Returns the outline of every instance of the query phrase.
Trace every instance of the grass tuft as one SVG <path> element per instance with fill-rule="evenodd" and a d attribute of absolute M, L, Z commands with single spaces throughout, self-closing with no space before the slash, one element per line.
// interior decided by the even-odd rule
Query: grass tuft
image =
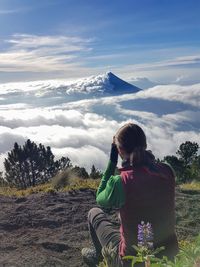
<path fill-rule="evenodd" d="M 197 182 L 193 181 L 193 182 L 180 185 L 180 188 L 184 190 L 193 190 L 198 191 L 199 190 L 200 192 L 200 182 Z"/>

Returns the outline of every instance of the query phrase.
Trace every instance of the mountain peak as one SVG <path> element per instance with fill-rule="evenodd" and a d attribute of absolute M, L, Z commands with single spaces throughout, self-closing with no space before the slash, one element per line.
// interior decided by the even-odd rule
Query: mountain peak
<path fill-rule="evenodd" d="M 137 92 L 141 90 L 140 88 L 133 85 L 123 80 L 111 72 L 107 72 L 106 74 L 108 79 L 110 83 L 111 85 L 112 83 L 113 89 L 112 91 L 118 93 L 133 93 Z"/>
<path fill-rule="evenodd" d="M 113 95 L 127 93 L 133 93 L 137 92 L 141 89 L 121 79 L 111 72 L 108 72 L 103 74 L 95 76 L 91 76 L 86 78 L 80 79 L 70 84 L 65 87 L 67 94 L 70 95 L 76 93 L 80 94 L 80 93 L 97 95 L 95 94 L 108 95 Z"/>
<path fill-rule="evenodd" d="M 106 72 L 106 74 L 108 77 L 117 76 L 115 75 L 111 72 L 107 71 L 109 72 Z"/>

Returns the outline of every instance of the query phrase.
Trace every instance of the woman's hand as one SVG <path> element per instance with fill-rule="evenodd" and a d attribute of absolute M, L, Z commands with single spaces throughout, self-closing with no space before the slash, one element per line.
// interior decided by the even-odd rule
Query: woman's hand
<path fill-rule="evenodd" d="M 117 147 L 115 143 L 115 137 L 114 135 L 113 140 L 111 147 L 110 158 L 111 162 L 115 163 L 116 165 L 118 161 L 118 151 Z"/>
<path fill-rule="evenodd" d="M 112 144 L 116 144 L 115 141 L 115 136 L 113 136 L 113 140 Z"/>

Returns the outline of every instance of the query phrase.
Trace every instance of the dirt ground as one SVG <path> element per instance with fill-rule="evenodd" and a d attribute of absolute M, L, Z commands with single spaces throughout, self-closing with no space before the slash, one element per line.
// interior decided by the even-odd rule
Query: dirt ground
<path fill-rule="evenodd" d="M 83 189 L 64 193 L 60 192 L 54 193 L 39 193 L 20 198 L 0 196 L 0 267 L 54 267 L 86 267 L 81 258 L 81 248 L 91 246 L 87 224 L 87 215 L 89 210 L 96 205 L 95 196 L 95 191 L 90 189 Z M 177 192 L 176 197 L 176 223 L 178 236 L 180 240 L 197 235 L 200 231 L 200 221 L 199 217 L 200 205 L 200 195 L 193 192 L 189 194 Z M 109 216 L 113 221 L 117 222 L 116 212 L 112 211 Z"/>
<path fill-rule="evenodd" d="M 0 266 L 10 267 L 51 266 L 79 267 L 86 266 L 82 261 L 80 252 L 82 248 L 89 245 L 89 235 L 87 225 L 87 214 L 90 209 L 95 206 L 95 191 L 88 189 L 83 190 L 61 193 L 34 194 L 27 197 L 17 198 L 0 196 Z"/>

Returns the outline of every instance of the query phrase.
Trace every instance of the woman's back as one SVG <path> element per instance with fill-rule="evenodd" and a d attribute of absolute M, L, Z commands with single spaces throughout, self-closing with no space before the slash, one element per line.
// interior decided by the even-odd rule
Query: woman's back
<path fill-rule="evenodd" d="M 132 247 L 133 244 L 137 244 L 137 237 L 138 225 L 142 221 L 151 223 L 153 228 L 154 236 L 154 243 L 155 247 L 163 246 L 167 247 L 164 254 L 171 258 L 176 254 L 178 249 L 175 231 L 174 197 L 175 179 L 171 169 L 167 164 L 151 162 L 153 163 L 148 166 L 144 166 L 133 168 L 132 167 L 121 169 L 121 174 L 123 189 L 125 193 L 125 204 L 120 208 L 121 226 L 120 231 L 121 235 L 120 250 L 120 256 L 129 255 L 133 255 L 135 252 Z M 172 252 L 171 250 L 173 244 Z"/>

